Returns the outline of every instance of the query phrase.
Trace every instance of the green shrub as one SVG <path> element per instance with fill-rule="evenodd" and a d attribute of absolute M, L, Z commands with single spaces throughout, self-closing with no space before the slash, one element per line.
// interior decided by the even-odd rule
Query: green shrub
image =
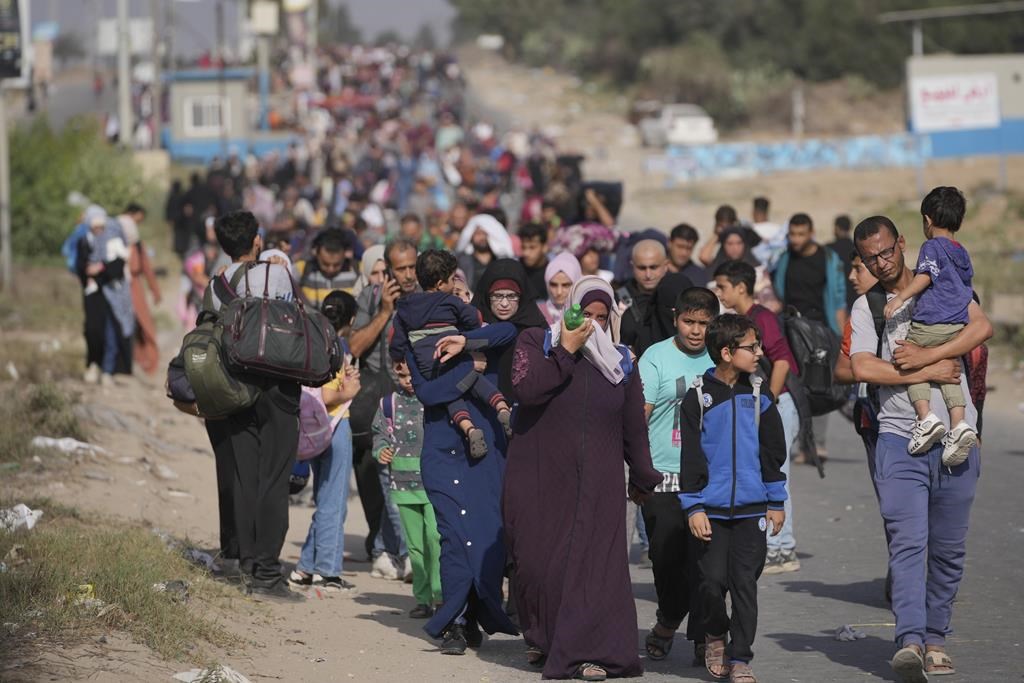
<path fill-rule="evenodd" d="M 59 254 L 60 247 L 78 220 L 82 209 L 66 202 L 70 193 L 76 191 L 112 212 L 118 211 L 130 201 L 137 200 L 144 190 L 144 183 L 130 153 L 110 145 L 102 137 L 96 123 L 85 119 L 74 120 L 59 132 L 54 130 L 45 118 L 38 118 L 12 131 L 10 142 L 12 243 L 17 258 L 31 260 L 54 260 Z"/>

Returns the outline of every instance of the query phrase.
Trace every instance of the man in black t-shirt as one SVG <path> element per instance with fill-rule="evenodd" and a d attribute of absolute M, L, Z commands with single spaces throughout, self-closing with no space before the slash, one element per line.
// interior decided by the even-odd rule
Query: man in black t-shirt
<path fill-rule="evenodd" d="M 835 252 L 820 245 L 814 240 L 813 222 L 807 214 L 797 213 L 790 219 L 788 231 L 788 250 L 780 256 L 773 274 L 773 285 L 779 298 L 788 306 L 793 306 L 804 317 L 827 324 L 837 336 L 841 335 L 847 318 L 846 297 L 846 283 L 842 263 Z"/>

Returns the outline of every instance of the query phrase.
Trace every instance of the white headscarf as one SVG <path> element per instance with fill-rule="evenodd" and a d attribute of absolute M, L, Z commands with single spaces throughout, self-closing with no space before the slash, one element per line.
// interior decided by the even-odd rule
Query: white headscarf
<path fill-rule="evenodd" d="M 458 253 L 473 253 L 472 238 L 477 229 L 481 229 L 486 233 L 489 246 L 495 258 L 515 258 L 514 248 L 510 237 L 505 227 L 495 218 L 488 214 L 477 214 L 470 219 L 462 231 L 454 251 Z"/>
<path fill-rule="evenodd" d="M 353 295 L 357 296 L 363 289 L 369 285 L 369 279 L 377 262 L 385 260 L 385 245 L 375 245 L 366 249 L 361 260 L 361 266 L 359 275 L 353 287 Z"/>
<path fill-rule="evenodd" d="M 584 358 L 597 368 L 606 379 L 615 386 L 625 380 L 625 373 L 621 365 L 623 357 L 617 345 L 617 341 L 620 319 L 620 314 L 614 303 L 614 293 L 608 282 L 597 276 L 584 276 L 575 283 L 571 289 L 567 305 L 580 304 L 587 293 L 594 290 L 603 291 L 613 303 L 609 307 L 609 319 L 608 332 L 595 323 L 593 332 L 586 342 L 582 350 Z M 561 319 L 552 328 L 552 344 L 557 344 L 560 337 L 561 327 Z"/>

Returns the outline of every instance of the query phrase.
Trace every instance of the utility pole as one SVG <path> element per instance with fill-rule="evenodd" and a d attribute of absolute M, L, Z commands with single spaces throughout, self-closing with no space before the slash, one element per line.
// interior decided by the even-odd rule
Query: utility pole
<path fill-rule="evenodd" d="M 153 143 L 153 149 L 159 149 L 161 145 L 162 129 L 162 63 L 164 48 L 161 23 L 160 0 L 151 0 L 151 9 L 153 25 L 153 40 L 151 61 L 153 65 L 153 79 L 150 90 L 152 102 Z"/>
<path fill-rule="evenodd" d="M 126 147 L 131 144 L 133 127 L 132 122 L 131 83 L 130 63 L 131 59 L 130 53 L 128 4 L 127 0 L 118 0 L 117 8 L 118 16 L 118 94 L 119 141 L 121 145 Z"/>
<path fill-rule="evenodd" d="M 0 81 L 0 263 L 2 263 L 2 288 L 5 293 L 10 293 L 13 285 L 13 254 L 11 240 L 11 200 L 9 156 L 9 144 L 8 137 L 6 91 L 2 81 Z"/>
<path fill-rule="evenodd" d="M 225 33 L 224 0 L 217 0 L 216 11 L 216 27 L 218 58 L 218 83 L 220 127 L 221 149 L 221 157 L 226 159 L 228 150 L 228 123 L 226 119 L 228 111 L 225 75 L 225 60 L 226 56 Z"/>

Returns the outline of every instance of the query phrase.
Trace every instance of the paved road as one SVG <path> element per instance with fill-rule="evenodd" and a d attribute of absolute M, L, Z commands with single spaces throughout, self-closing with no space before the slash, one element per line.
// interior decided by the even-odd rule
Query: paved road
<path fill-rule="evenodd" d="M 793 474 L 798 545 L 803 567 L 799 572 L 760 579 L 760 617 L 753 664 L 762 681 L 811 682 L 893 680 L 887 661 L 892 653 L 893 619 L 882 598 L 886 556 L 879 515 L 858 439 L 845 419 L 835 416 L 828 432 L 831 457 L 824 481 L 810 467 L 798 466 Z M 1024 524 L 1019 486 L 1024 449 L 1020 439 L 1020 414 L 987 414 L 983 471 L 969 539 L 967 573 L 954 614 L 955 633 L 948 645 L 961 673 L 949 681 L 989 682 L 1022 681 L 1024 617 Z M 373 630 L 361 636 L 375 644 L 358 652 L 374 659 L 379 681 L 412 673 L 423 680 L 538 681 L 539 674 L 525 665 L 521 640 L 501 636 L 490 639 L 480 651 L 460 658 L 441 657 L 420 630 L 421 623 L 403 616 L 412 605 L 407 586 L 369 578 L 366 565 L 346 564 L 361 593 L 351 601 L 337 597 L 322 607 L 340 616 L 364 619 L 360 628 Z M 645 662 L 648 680 L 711 680 L 701 669 L 690 668 L 690 644 L 678 637 L 672 655 L 663 662 Z M 638 648 L 655 616 L 654 590 L 651 572 L 633 566 L 632 573 L 638 610 Z M 349 552 L 360 555 L 360 536 L 365 528 L 358 502 L 353 500 L 347 530 Z M 832 638 L 835 628 L 850 623 L 867 634 L 867 639 L 840 643 Z M 293 507 L 291 539 L 301 540 L 309 513 Z M 350 654 L 336 643 L 331 660 L 344 662 Z M 344 680 L 345 663 L 332 672 Z"/>

